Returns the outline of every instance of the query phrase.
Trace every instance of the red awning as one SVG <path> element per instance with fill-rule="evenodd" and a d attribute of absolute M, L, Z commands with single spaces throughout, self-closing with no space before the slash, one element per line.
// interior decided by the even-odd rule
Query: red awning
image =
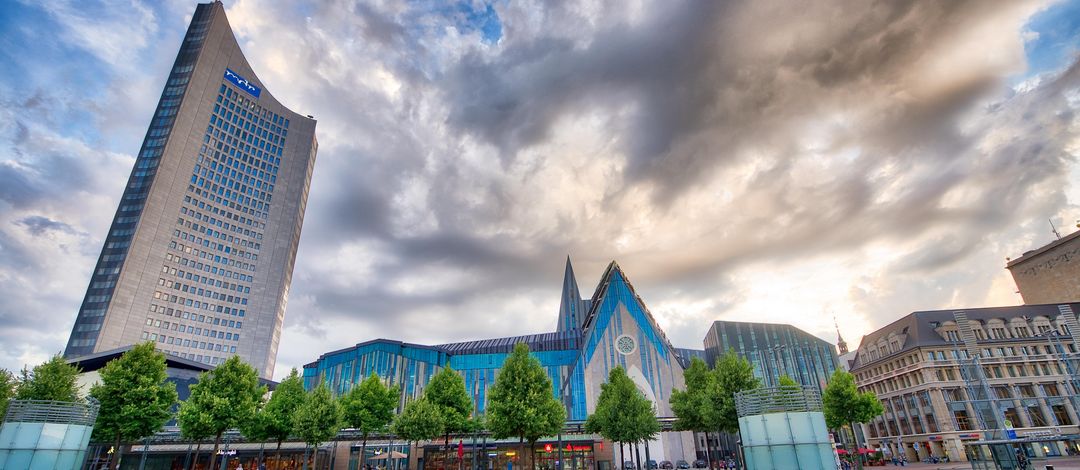
<path fill-rule="evenodd" d="M 840 455 L 845 455 L 849 453 L 844 449 L 836 449 L 837 454 Z"/>

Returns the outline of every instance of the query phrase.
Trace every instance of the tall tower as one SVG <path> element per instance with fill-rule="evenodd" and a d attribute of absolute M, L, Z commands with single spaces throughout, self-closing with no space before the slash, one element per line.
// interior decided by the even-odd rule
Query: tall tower
<path fill-rule="evenodd" d="M 272 377 L 316 153 L 315 120 L 289 111 L 270 94 L 248 64 L 234 36 L 220 1 L 197 7 L 170 72 L 93 273 L 64 354 L 71 358 L 150 340 L 167 353 L 213 365 L 235 354 L 254 366 L 262 378 Z"/>
<path fill-rule="evenodd" d="M 838 325 L 834 316 L 834 325 L 838 334 L 838 338 L 837 347 L 839 351 L 839 355 L 843 355 L 849 353 L 848 347 L 846 343 L 842 337 L 839 330 Z"/>

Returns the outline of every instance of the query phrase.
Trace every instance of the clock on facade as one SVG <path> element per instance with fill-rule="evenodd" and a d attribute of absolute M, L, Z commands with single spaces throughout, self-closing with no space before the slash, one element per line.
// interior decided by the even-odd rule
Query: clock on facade
<path fill-rule="evenodd" d="M 622 335 L 617 337 L 615 341 L 616 350 L 623 355 L 628 355 L 636 351 L 636 343 L 633 338 L 627 335 Z"/>

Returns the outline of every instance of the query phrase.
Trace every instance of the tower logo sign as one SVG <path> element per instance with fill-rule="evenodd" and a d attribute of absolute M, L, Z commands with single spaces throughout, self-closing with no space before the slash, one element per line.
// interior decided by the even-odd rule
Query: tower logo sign
<path fill-rule="evenodd" d="M 260 97 L 261 89 L 253 85 L 251 82 L 237 74 L 227 67 L 223 77 L 256 98 Z"/>

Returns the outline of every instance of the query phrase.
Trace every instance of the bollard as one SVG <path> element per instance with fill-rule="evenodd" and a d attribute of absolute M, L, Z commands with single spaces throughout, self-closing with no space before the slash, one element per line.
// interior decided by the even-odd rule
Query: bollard
<path fill-rule="evenodd" d="M 1054 470 L 1054 466 L 1052 465 L 1045 465 L 1045 470 Z"/>

